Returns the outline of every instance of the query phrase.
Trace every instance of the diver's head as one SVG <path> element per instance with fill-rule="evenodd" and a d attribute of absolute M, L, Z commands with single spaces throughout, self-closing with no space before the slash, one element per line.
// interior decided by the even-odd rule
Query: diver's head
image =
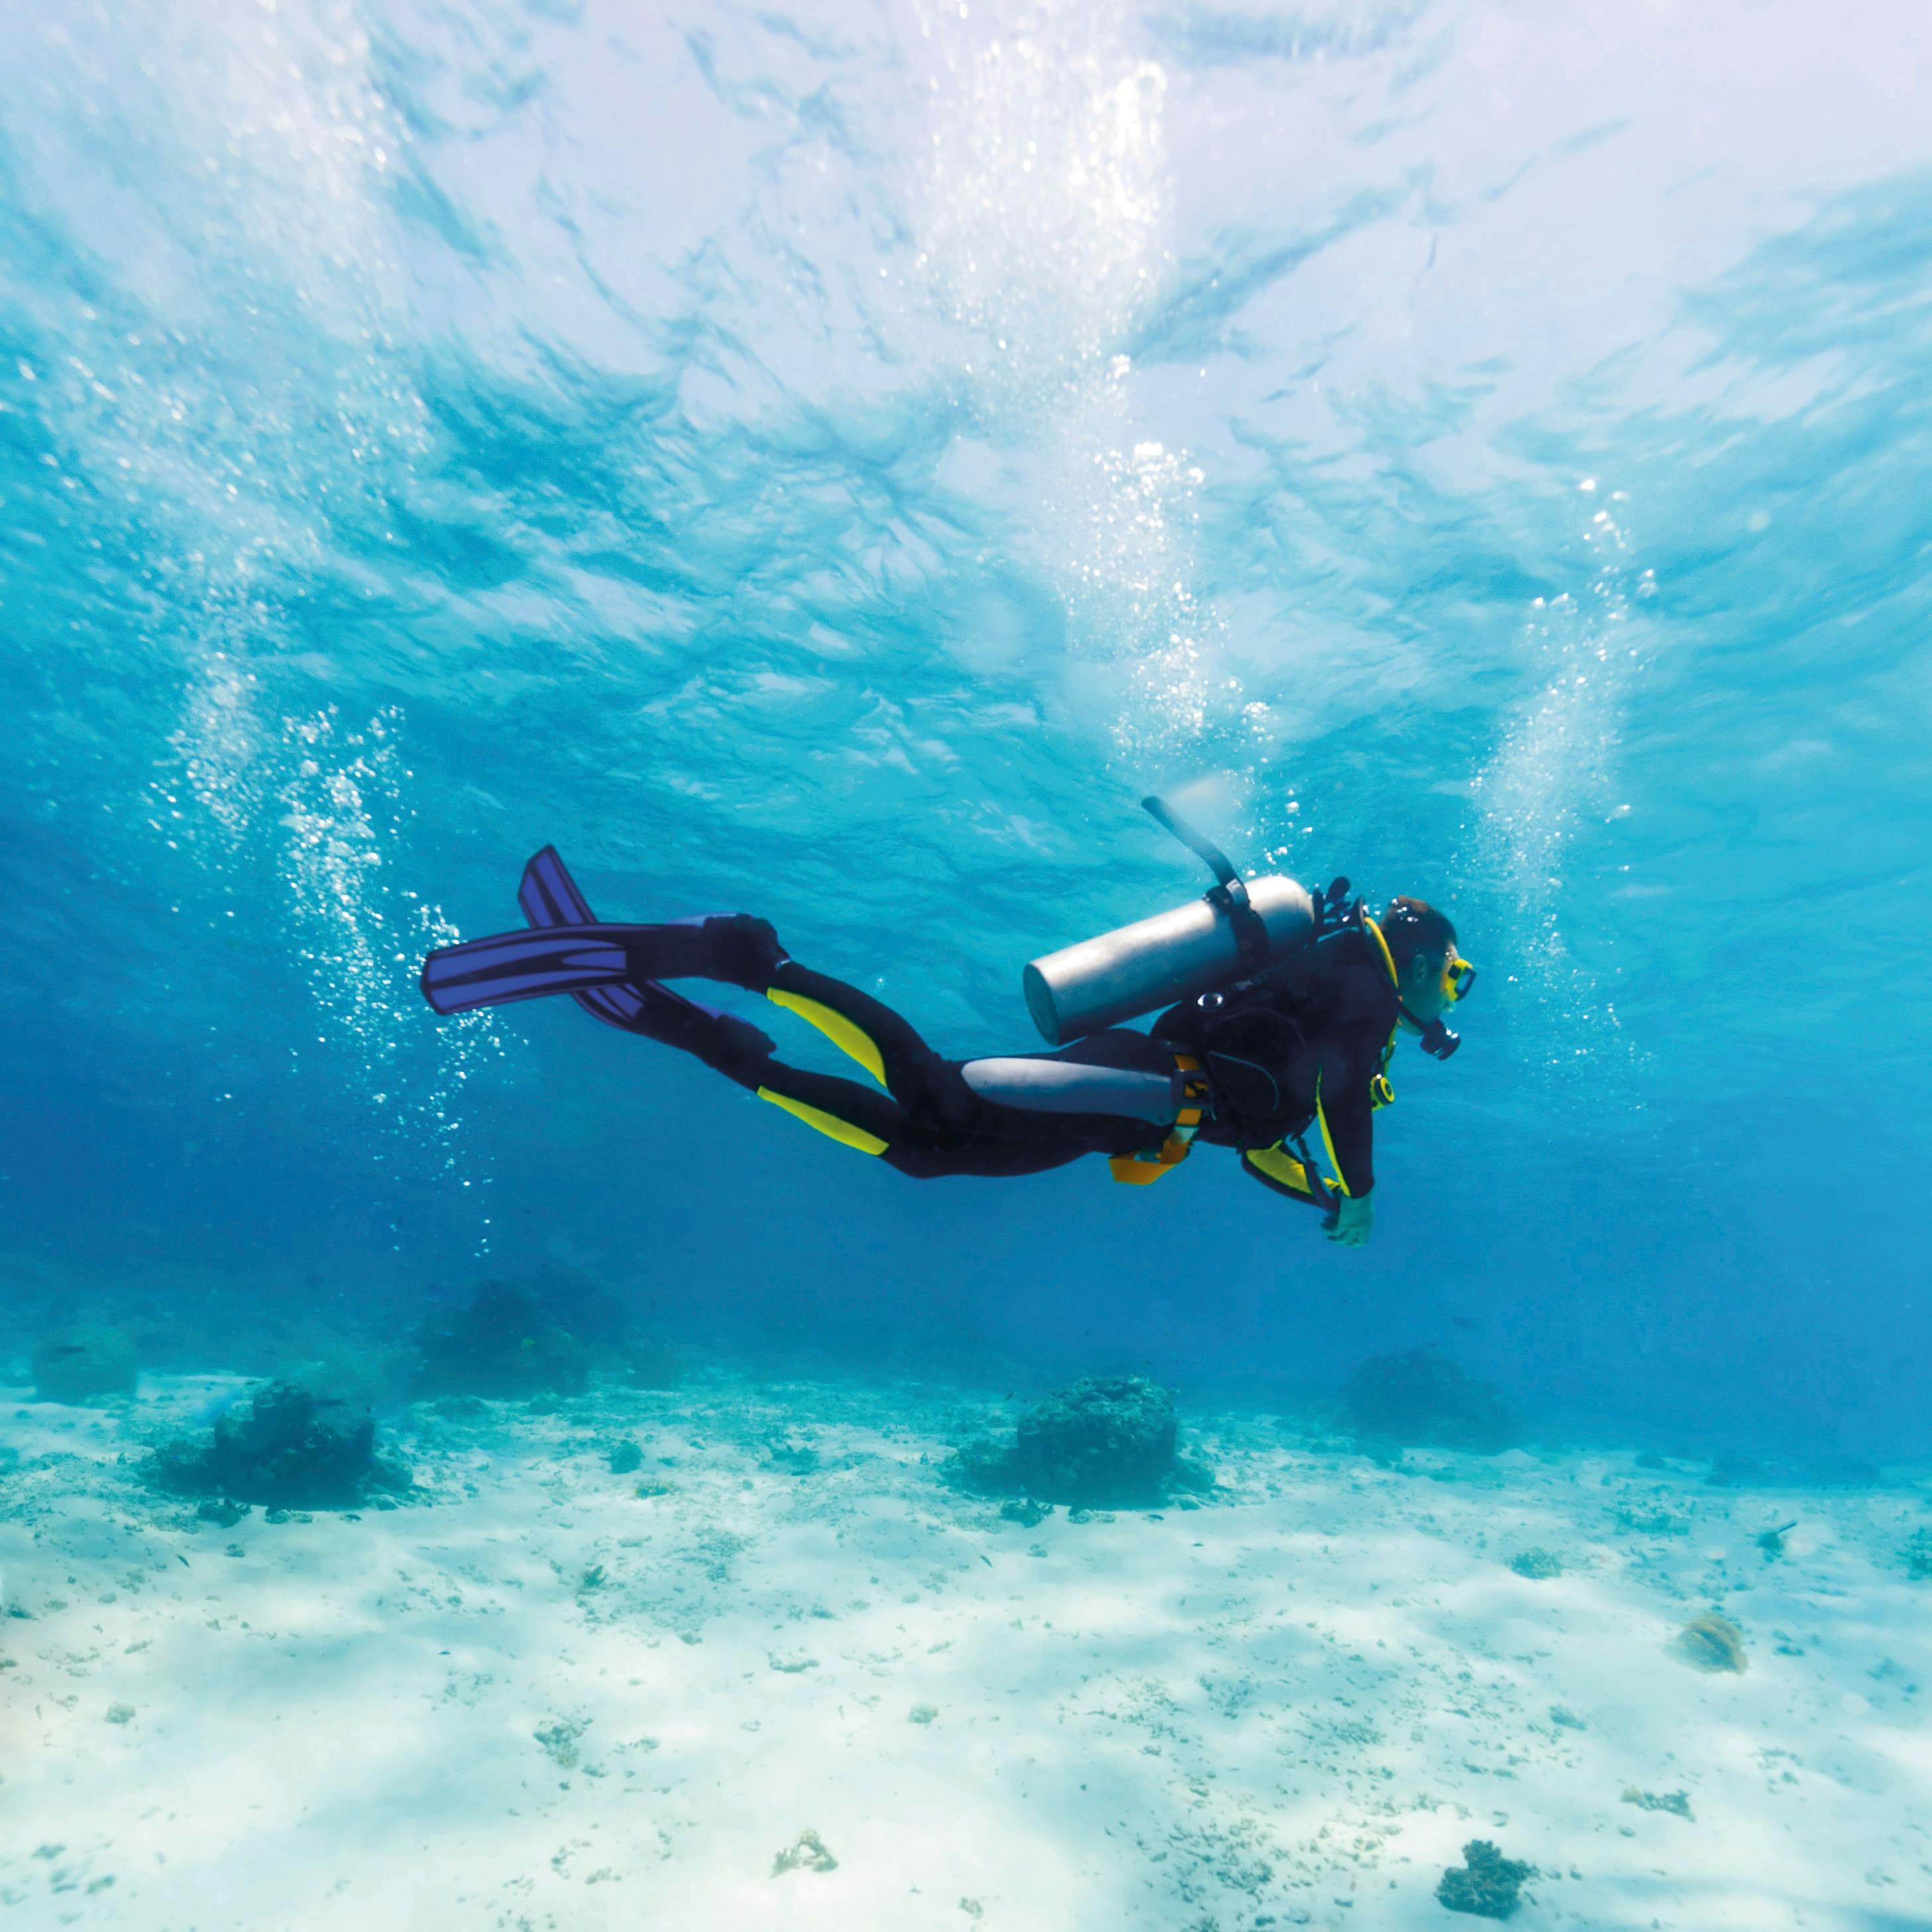
<path fill-rule="evenodd" d="M 1379 923 L 1396 974 L 1398 997 L 1406 1016 L 1426 1034 L 1439 1021 L 1446 1009 L 1460 1000 L 1474 982 L 1474 969 L 1460 958 L 1454 926 L 1445 914 L 1422 900 L 1404 896 L 1392 900 Z"/>

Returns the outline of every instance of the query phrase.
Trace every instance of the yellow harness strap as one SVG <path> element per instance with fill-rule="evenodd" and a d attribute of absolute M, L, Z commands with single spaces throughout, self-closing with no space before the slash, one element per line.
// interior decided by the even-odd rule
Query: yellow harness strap
<path fill-rule="evenodd" d="M 1277 1184 L 1312 1200 L 1317 1198 L 1318 1181 L 1310 1176 L 1306 1166 L 1278 1143 L 1271 1146 L 1244 1151 L 1243 1160 Z"/>
<path fill-rule="evenodd" d="M 1364 912 L 1362 922 L 1375 941 L 1392 984 L 1400 990 L 1400 976 L 1394 965 L 1390 950 L 1378 923 Z"/>
<path fill-rule="evenodd" d="M 1162 1178 L 1186 1157 L 1204 1114 L 1208 1090 L 1204 1079 L 1184 1078 L 1182 1105 L 1174 1126 L 1159 1148 L 1108 1157 L 1109 1171 L 1114 1181 L 1131 1185 L 1148 1185 Z M 1174 1056 L 1177 1068 L 1184 1076 L 1199 1074 L 1200 1062 L 1192 1056 L 1178 1053 Z"/>

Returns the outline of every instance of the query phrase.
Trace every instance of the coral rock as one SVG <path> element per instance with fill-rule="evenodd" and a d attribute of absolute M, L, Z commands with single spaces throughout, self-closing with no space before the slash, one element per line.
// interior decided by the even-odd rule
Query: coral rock
<path fill-rule="evenodd" d="M 1171 1393 L 1143 1377 L 1108 1377 L 1084 1380 L 1052 1394 L 1024 1413 L 1018 1420 L 1013 1470 L 1030 1494 L 1070 1504 L 1095 1505 L 1159 1502 L 1174 1466 L 1178 1427 Z"/>
<path fill-rule="evenodd" d="M 1437 1887 L 1436 1898 L 1450 1911 L 1500 1920 L 1510 1917 L 1520 1906 L 1522 1885 L 1536 1874 L 1534 1866 L 1505 1858 L 1492 1842 L 1478 1840 L 1468 1842 L 1463 1847 L 1464 1867 L 1446 1869 Z"/>
<path fill-rule="evenodd" d="M 1172 1393 L 1143 1377 L 1118 1376 L 1087 1378 L 1052 1393 L 1021 1415 L 1010 1450 L 983 1437 L 969 1439 L 958 1450 L 948 1469 L 951 1480 L 979 1494 L 1009 1494 L 1017 1500 L 1001 1514 L 1010 1520 L 1031 1523 L 1047 1513 L 1049 1502 L 1082 1509 L 1148 1507 L 1168 1500 L 1172 1492 L 1211 1492 L 1215 1478 L 1206 1466 L 1177 1454 L 1178 1426 Z"/>
<path fill-rule="evenodd" d="M 796 1869 L 825 1873 L 837 1869 L 838 1862 L 826 1846 L 816 1831 L 808 1828 L 801 1832 L 791 1846 L 775 1855 L 772 1874 L 774 1878 Z"/>
<path fill-rule="evenodd" d="M 517 1282 L 495 1282 L 481 1284 L 468 1307 L 438 1315 L 422 1325 L 415 1340 L 421 1358 L 416 1384 L 422 1395 L 464 1394 L 501 1399 L 582 1394 L 589 1386 L 589 1360 L 585 1349 L 572 1334 L 550 1321 L 535 1294 Z"/>
<path fill-rule="evenodd" d="M 178 1439 L 157 1449 L 148 1467 L 152 1481 L 168 1491 L 289 1509 L 353 1508 L 376 1490 L 407 1488 L 410 1479 L 400 1468 L 375 1456 L 374 1418 L 290 1384 L 270 1384 L 216 1420 L 212 1442 L 204 1448 Z M 212 1520 L 235 1520 L 223 1514 Z"/>

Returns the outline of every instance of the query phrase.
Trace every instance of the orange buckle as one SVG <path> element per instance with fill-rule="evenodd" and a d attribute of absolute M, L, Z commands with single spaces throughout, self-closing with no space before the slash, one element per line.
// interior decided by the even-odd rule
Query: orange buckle
<path fill-rule="evenodd" d="M 1115 1181 L 1132 1185 L 1147 1185 L 1162 1178 L 1187 1156 L 1192 1143 L 1172 1133 L 1160 1149 L 1108 1157 L 1109 1171 Z"/>

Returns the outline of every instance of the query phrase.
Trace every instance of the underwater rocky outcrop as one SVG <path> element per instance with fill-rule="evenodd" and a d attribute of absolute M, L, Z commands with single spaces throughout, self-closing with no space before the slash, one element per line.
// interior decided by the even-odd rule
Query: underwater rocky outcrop
<path fill-rule="evenodd" d="M 1436 1891 L 1438 1900 L 1450 1911 L 1499 1920 L 1510 1918 L 1521 1904 L 1521 1887 L 1536 1874 L 1534 1865 L 1505 1858 L 1494 1842 L 1479 1840 L 1467 1842 L 1463 1847 L 1464 1865 L 1446 1869 Z"/>
<path fill-rule="evenodd" d="M 418 1358 L 413 1384 L 418 1396 L 467 1395 L 500 1399 L 582 1394 L 589 1386 L 590 1356 L 578 1336 L 551 1319 L 535 1293 L 520 1282 L 494 1281 L 479 1284 L 468 1305 L 434 1315 L 420 1326 L 414 1336 Z"/>
<path fill-rule="evenodd" d="M 1430 1447 L 1494 1454 L 1520 1439 L 1522 1421 L 1514 1406 L 1495 1385 L 1471 1376 L 1458 1363 L 1432 1345 L 1372 1356 L 1357 1367 L 1343 1389 L 1343 1404 L 1350 1426 L 1358 1437 L 1407 1447 Z"/>
<path fill-rule="evenodd" d="M 374 1418 L 341 1402 L 286 1384 L 273 1382 L 216 1419 L 210 1440 L 200 1444 L 181 1438 L 162 1444 L 151 1457 L 146 1473 L 154 1486 L 171 1494 L 288 1509 L 352 1508 L 385 1492 L 407 1490 L 411 1478 L 400 1465 L 375 1454 Z"/>
<path fill-rule="evenodd" d="M 817 1873 L 827 1873 L 838 1869 L 838 1862 L 826 1846 L 816 1830 L 808 1828 L 802 1829 L 792 1844 L 775 1855 L 771 1875 L 775 1878 L 793 1870 L 802 1870 Z"/>
<path fill-rule="evenodd" d="M 1657 1793 L 1634 1786 L 1626 1786 L 1619 1801 L 1647 1811 L 1669 1813 L 1694 1823 L 1695 1818 L 1688 1792 L 1681 1790 L 1666 1793 Z"/>
<path fill-rule="evenodd" d="M 408 1340 L 395 1336 L 347 1332 L 306 1318 L 293 1324 L 277 1337 L 262 1369 L 266 1378 L 309 1389 L 320 1397 L 339 1398 L 352 1408 L 382 1411 L 408 1400 L 418 1363 L 418 1352 Z"/>
<path fill-rule="evenodd" d="M 1172 1493 L 1212 1489 L 1212 1473 L 1178 1452 L 1178 1425 L 1172 1393 L 1144 1377 L 1113 1376 L 1086 1378 L 1052 1392 L 1022 1414 L 1010 1445 L 980 1438 L 962 1446 L 951 1468 L 955 1480 L 979 1493 L 1016 1495 L 1078 1507 L 1144 1507 L 1158 1504 Z"/>
<path fill-rule="evenodd" d="M 110 1396 L 133 1395 L 138 1380 L 138 1364 L 134 1340 L 122 1329 L 104 1324 L 82 1324 L 56 1330 L 42 1338 L 34 1350 L 32 1365 L 37 1400 L 78 1406 Z"/>

